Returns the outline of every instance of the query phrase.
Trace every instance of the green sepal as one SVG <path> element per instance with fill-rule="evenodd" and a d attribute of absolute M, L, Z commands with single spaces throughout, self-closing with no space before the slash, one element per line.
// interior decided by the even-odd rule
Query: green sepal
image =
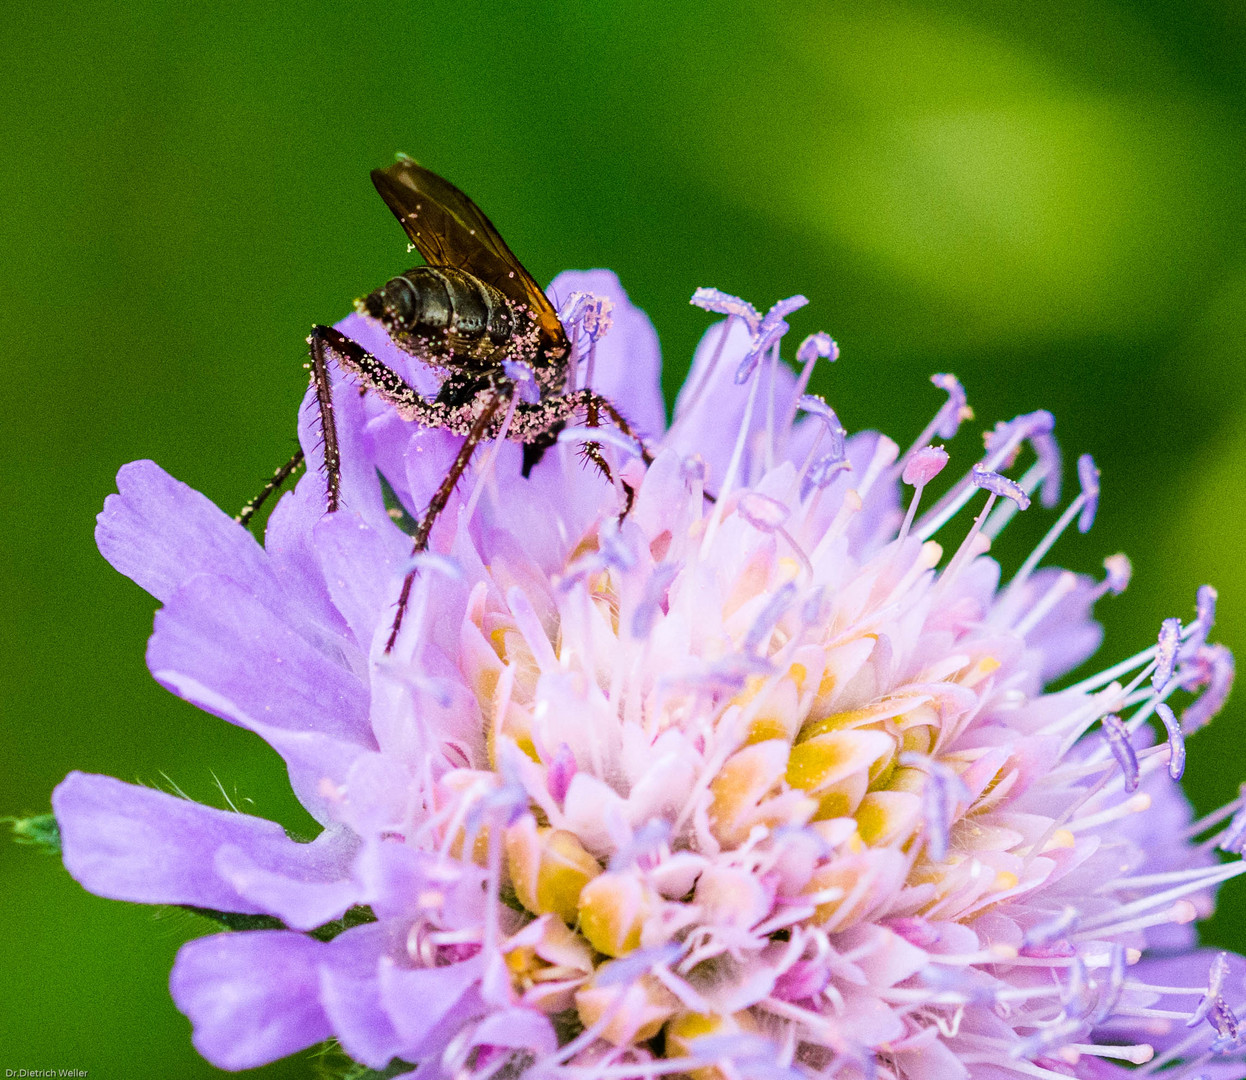
<path fill-rule="evenodd" d="M 410 536 L 414 535 L 419 524 L 406 510 L 397 494 L 383 474 L 378 471 L 377 475 L 381 486 L 384 507 L 388 516 L 403 532 Z"/>
<path fill-rule="evenodd" d="M 281 920 L 271 915 L 230 913 L 186 905 L 178 905 L 185 911 L 216 922 L 228 931 L 242 931 L 283 929 L 289 929 Z M 306 932 L 308 936 L 321 941 L 329 941 L 344 931 L 360 925 L 377 921 L 370 908 L 362 906 L 351 907 L 341 918 Z"/>
<path fill-rule="evenodd" d="M 24 818 L 6 818 L 0 820 L 9 824 L 16 843 L 38 847 L 45 853 L 59 856 L 62 851 L 61 839 L 59 827 L 53 814 L 48 813 Z"/>

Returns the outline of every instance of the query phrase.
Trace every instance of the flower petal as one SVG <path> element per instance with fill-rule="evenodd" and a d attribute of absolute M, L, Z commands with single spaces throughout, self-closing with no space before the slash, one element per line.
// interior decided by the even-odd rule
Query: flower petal
<path fill-rule="evenodd" d="M 321 1004 L 317 961 L 332 945 L 285 930 L 216 934 L 190 941 L 180 950 L 170 977 L 170 991 L 179 1009 L 190 1018 L 194 1026 L 193 1043 L 201 1055 L 220 1068 L 235 1070 L 257 1067 L 327 1039 L 335 1033 Z"/>
<path fill-rule="evenodd" d="M 124 465 L 117 475 L 118 494 L 108 496 L 97 519 L 95 539 L 102 555 L 117 569 L 164 603 L 190 578 L 204 572 L 226 573 L 262 596 L 271 597 L 279 588 L 265 553 L 250 534 L 202 494 L 175 479 L 153 462 L 145 459 Z"/>
<path fill-rule="evenodd" d="M 148 648 L 148 665 L 158 683 L 201 708 L 260 735 L 284 758 L 290 771 L 291 783 L 302 804 L 322 822 L 330 820 L 321 783 L 326 777 L 340 783 L 355 756 L 375 747 L 368 719 L 368 691 L 350 671 L 314 647 L 230 579 L 201 576 L 188 583 L 156 617 L 156 628 Z"/>
<path fill-rule="evenodd" d="M 357 900 L 358 889 L 350 880 L 350 867 L 358 842 L 342 830 L 326 831 L 309 845 L 290 840 L 278 824 L 254 816 L 219 810 L 108 777 L 74 772 L 53 793 L 53 808 L 61 831 L 64 863 L 71 876 L 90 891 L 109 898 L 142 903 L 180 904 L 236 913 L 272 915 L 305 929 L 338 917 Z"/>

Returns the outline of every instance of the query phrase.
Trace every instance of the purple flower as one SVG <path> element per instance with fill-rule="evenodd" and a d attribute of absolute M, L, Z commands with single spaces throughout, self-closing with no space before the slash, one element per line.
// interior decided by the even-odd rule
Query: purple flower
<path fill-rule="evenodd" d="M 327 516 L 310 399 L 299 432 L 312 467 L 271 514 L 263 547 L 208 500 L 146 461 L 123 467 L 96 532 L 103 555 L 161 601 L 147 660 L 159 683 L 209 712 L 260 735 L 284 757 L 295 793 L 323 828 L 311 843 L 294 842 L 275 824 L 103 777 L 72 773 L 53 795 L 69 873 L 100 896 L 205 909 L 254 928 L 210 935 L 182 947 L 170 983 L 202 1055 L 223 1068 L 247 1069 L 333 1037 L 360 1064 L 439 1077 L 819 1076 L 877 1080 L 1140 1075 L 1125 1066 L 1162 1060 L 1165 1078 L 1241 1075 L 1242 961 L 1196 950 L 1190 922 L 1210 912 L 1216 887 L 1246 866 L 1212 854 L 1243 849 L 1240 802 L 1195 824 L 1178 786 L 1184 737 L 1222 705 L 1234 673 L 1228 650 L 1208 643 L 1214 594 L 1202 591 L 1192 623 L 1166 622 L 1156 644 L 1054 693 L 1044 685 L 1085 661 L 1100 643 L 1091 605 L 1125 586 L 1128 564 L 1113 556 L 1105 582 L 1042 565 L 1065 527 L 1092 517 L 1098 472 L 1083 458 L 1081 492 L 1007 584 L 985 548 L 1037 489 L 1054 502 L 1060 459 L 1048 413 L 1029 414 L 991 432 L 985 457 L 920 517 L 922 490 L 950 457 L 927 443 L 973 417 L 958 381 L 935 377 L 950 399 L 908 454 L 878 433 L 844 436 L 837 417 L 781 364 L 757 362 L 779 344 L 796 297 L 762 317 L 744 301 L 705 289 L 693 301 L 730 317 L 707 333 L 667 429 L 654 331 L 607 271 L 562 275 L 551 288 L 588 343 L 576 372 L 632 419 L 654 456 L 647 468 L 631 442 L 594 428 L 636 491 L 625 515 L 622 490 L 581 467 L 574 425 L 524 480 L 518 444 L 482 457 L 437 524 L 395 649 L 384 650 L 411 543 L 387 511 L 381 480 L 417 518 L 454 457 L 458 438 L 412 425 L 369 396 L 337 394 L 343 507 Z M 365 317 L 353 314 L 338 327 L 415 382 L 426 377 Z M 935 535 L 972 502 L 978 516 L 957 550 L 945 553 Z M 799 359 L 833 358 L 833 342 L 818 337 Z"/>

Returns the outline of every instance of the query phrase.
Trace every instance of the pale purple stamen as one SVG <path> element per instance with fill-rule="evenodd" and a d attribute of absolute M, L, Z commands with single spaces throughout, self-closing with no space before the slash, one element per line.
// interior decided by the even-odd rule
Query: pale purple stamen
<path fill-rule="evenodd" d="M 624 573 L 636 566 L 636 553 L 624 540 L 616 523 L 611 527 L 604 527 L 599 530 L 598 539 L 598 553 L 603 566 Z"/>
<path fill-rule="evenodd" d="M 931 376 L 930 380 L 935 386 L 948 394 L 948 400 L 940 409 L 932 425 L 934 433 L 945 439 L 950 439 L 955 436 L 961 423 L 972 418 L 973 414 L 967 403 L 967 396 L 962 385 L 953 374 L 938 373 Z"/>
<path fill-rule="evenodd" d="M 1217 996 L 1209 1008 L 1206 1019 L 1217 1032 L 1218 1037 L 1210 1046 L 1213 1053 L 1224 1053 L 1238 1047 L 1240 1038 L 1239 1021 L 1234 1011 L 1221 996 Z"/>
<path fill-rule="evenodd" d="M 1227 952 L 1220 952 L 1214 959 L 1209 970 L 1208 979 L 1208 988 L 1187 1022 L 1186 1026 L 1191 1029 L 1206 1018 L 1216 1000 L 1220 997 L 1224 978 L 1227 974 L 1229 969 Z"/>
<path fill-rule="evenodd" d="M 1240 855 L 1246 852 L 1246 806 L 1238 809 L 1234 814 L 1228 826 L 1217 844 L 1218 849 L 1227 853 Z"/>
<path fill-rule="evenodd" d="M 1073 906 L 1066 906 L 1057 916 L 1038 925 L 1026 932 L 1023 941 L 1023 948 L 1034 948 L 1046 945 L 1053 941 L 1062 939 L 1074 930 L 1080 918 L 1079 912 Z"/>
<path fill-rule="evenodd" d="M 948 462 L 949 456 L 944 447 L 926 446 L 912 454 L 905 464 L 902 474 L 902 479 L 904 483 L 921 489 L 941 472 Z"/>
<path fill-rule="evenodd" d="M 1216 607 L 1218 596 L 1217 590 L 1209 585 L 1203 585 L 1196 592 L 1196 618 L 1192 627 L 1193 631 L 1182 645 L 1181 654 L 1183 658 L 1188 658 L 1206 643 L 1207 637 L 1215 623 Z"/>
<path fill-rule="evenodd" d="M 613 300 L 584 291 L 573 291 L 559 310 L 559 317 L 564 326 L 569 328 L 577 324 L 593 345 L 608 332 L 612 325 Z"/>
<path fill-rule="evenodd" d="M 833 409 L 819 395 L 802 395 L 797 402 L 798 409 L 816 417 L 824 423 L 825 429 L 831 440 L 831 447 L 829 453 L 843 457 L 845 453 L 845 438 L 846 432 Z"/>
<path fill-rule="evenodd" d="M 1206 688 L 1197 700 L 1184 709 L 1181 719 L 1183 729 L 1188 735 L 1204 726 L 1223 706 L 1232 688 L 1235 676 L 1235 661 L 1232 653 L 1223 645 L 1201 646 L 1196 654 L 1192 676 L 1189 681 L 1183 680 L 1183 687 L 1188 689 L 1205 684 Z"/>
<path fill-rule="evenodd" d="M 1022 510 L 1028 509 L 1030 502 L 1029 496 L 1021 486 L 1007 477 L 985 468 L 980 464 L 975 464 L 972 469 L 971 478 L 973 484 L 990 492 L 995 495 L 1009 498 Z"/>
<path fill-rule="evenodd" d="M 678 563 L 662 563 L 655 567 L 645 586 L 644 592 L 633 614 L 631 627 L 633 639 L 641 640 L 647 638 L 658 617 L 662 613 L 669 587 L 680 569 Z"/>
<path fill-rule="evenodd" d="M 827 334 L 823 332 L 818 332 L 805 338 L 797 350 L 796 357 L 798 363 L 804 365 L 815 361 L 820 358 L 833 362 L 838 359 L 839 353 L 837 343 Z"/>
<path fill-rule="evenodd" d="M 537 404 L 540 399 L 540 389 L 532 366 L 522 361 L 503 360 L 503 371 L 515 383 L 515 390 L 519 399 L 529 404 Z"/>
<path fill-rule="evenodd" d="M 790 515 L 790 509 L 779 500 L 759 492 L 750 490 L 743 493 L 737 503 L 737 513 L 756 528 L 764 532 L 772 533 L 782 528 Z"/>
<path fill-rule="evenodd" d="M 569 746 L 565 742 L 560 744 L 548 766 L 546 785 L 550 795 L 560 807 L 564 801 L 572 780 L 578 771 L 577 762 Z"/>
<path fill-rule="evenodd" d="M 1218 591 L 1211 585 L 1203 585 L 1197 590 L 1196 599 L 1196 607 L 1197 619 L 1204 635 L 1210 632 L 1215 622 L 1216 604 L 1218 597 Z"/>
<path fill-rule="evenodd" d="M 926 826 L 927 855 L 930 859 L 937 862 L 944 860 L 948 853 L 951 828 L 961 801 L 969 801 L 970 794 L 963 780 L 954 770 L 932 758 L 911 751 L 900 754 L 900 764 L 925 768 L 927 776 L 922 793 L 923 818 Z"/>
<path fill-rule="evenodd" d="M 1021 415 L 1009 422 L 998 424 L 994 430 L 985 436 L 987 455 L 979 464 L 980 470 L 991 471 L 1010 466 L 1022 443 L 1049 432 L 1054 428 L 1054 418 L 1043 409 L 1033 413 Z M 957 483 L 917 524 L 918 534 L 924 539 L 930 538 L 972 498 L 974 486 L 970 475 Z"/>
<path fill-rule="evenodd" d="M 1156 666 L 1151 679 L 1153 688 L 1157 691 L 1162 690 L 1173 677 L 1181 635 L 1181 624 L 1178 618 L 1170 618 L 1163 621 L 1158 637 L 1158 646 L 1156 656 Z"/>
<path fill-rule="evenodd" d="M 802 624 L 806 627 L 815 627 L 823 624 L 826 617 L 826 597 L 824 587 L 818 586 L 806 598 L 802 605 L 801 612 Z"/>
<path fill-rule="evenodd" d="M 1180 780 L 1184 772 L 1186 757 L 1184 737 L 1179 723 L 1172 710 L 1166 703 L 1161 702 L 1156 704 L 1156 712 L 1166 729 L 1170 750 L 1170 756 L 1168 769 L 1170 777 L 1174 780 Z"/>
<path fill-rule="evenodd" d="M 826 487 L 843 471 L 851 470 L 851 464 L 841 454 L 831 451 L 815 460 L 806 471 L 801 484 L 801 500 L 806 499 L 813 490 Z"/>
<path fill-rule="evenodd" d="M 756 653 L 769 638 L 775 626 L 794 601 L 797 590 L 794 583 L 788 582 L 774 594 L 754 619 L 742 645 L 743 651 L 747 653 Z"/>
<path fill-rule="evenodd" d="M 1062 455 L 1057 441 L 1049 431 L 1034 436 L 1031 443 L 1042 472 L 1040 504 L 1049 509 L 1058 504 L 1062 483 Z"/>
<path fill-rule="evenodd" d="M 1129 584 L 1132 574 L 1132 565 L 1127 556 L 1121 553 L 1107 557 L 1104 561 L 1106 576 L 1103 587 L 1114 596 L 1119 596 L 1125 591 Z"/>
<path fill-rule="evenodd" d="M 750 335 L 756 336 L 762 320 L 760 315 L 751 303 L 715 288 L 702 287 L 695 291 L 689 303 L 711 312 L 737 317 L 743 320 L 748 328 Z"/>
<path fill-rule="evenodd" d="M 1077 469 L 1083 502 L 1082 508 L 1078 521 L 1078 531 L 1084 534 L 1089 531 L 1096 515 L 1097 503 L 1100 490 L 1099 483 L 1100 473 L 1090 454 L 1083 454 L 1078 458 Z"/>
<path fill-rule="evenodd" d="M 753 334 L 753 343 L 737 369 L 735 380 L 736 384 L 743 384 L 750 378 L 762 356 L 777 345 L 790 328 L 783 316 L 809 303 L 805 297 L 797 295 L 776 302 L 762 319 Z"/>
<path fill-rule="evenodd" d="M 1137 756 L 1129 738 L 1129 732 L 1119 717 L 1113 714 L 1102 717 L 1102 728 L 1104 736 L 1124 776 L 1124 787 L 1127 794 L 1136 791 L 1139 785 L 1140 773 Z"/>
<path fill-rule="evenodd" d="M 565 428 L 558 434 L 557 441 L 561 443 L 578 442 L 589 442 L 609 445 L 634 457 L 641 457 L 642 449 L 639 441 L 614 428 L 600 427 L 575 426 Z"/>
<path fill-rule="evenodd" d="M 1126 959 L 1124 946 L 1118 942 L 1112 946 L 1109 964 L 1107 985 L 1101 989 L 1098 1004 L 1088 1018 L 1089 1023 L 1093 1025 L 1101 1024 L 1111 1016 L 1120 998 L 1125 976 Z"/>

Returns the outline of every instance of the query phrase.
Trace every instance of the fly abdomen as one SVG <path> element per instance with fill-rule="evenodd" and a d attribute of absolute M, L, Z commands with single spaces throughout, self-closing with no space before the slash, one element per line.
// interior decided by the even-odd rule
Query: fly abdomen
<path fill-rule="evenodd" d="M 450 336 L 469 342 L 488 337 L 494 345 L 503 345 L 517 329 L 513 306 L 499 290 L 462 270 L 446 267 L 420 266 L 405 272 L 365 298 L 361 307 L 371 316 L 380 320 L 398 343 L 404 337 L 436 338 Z"/>

